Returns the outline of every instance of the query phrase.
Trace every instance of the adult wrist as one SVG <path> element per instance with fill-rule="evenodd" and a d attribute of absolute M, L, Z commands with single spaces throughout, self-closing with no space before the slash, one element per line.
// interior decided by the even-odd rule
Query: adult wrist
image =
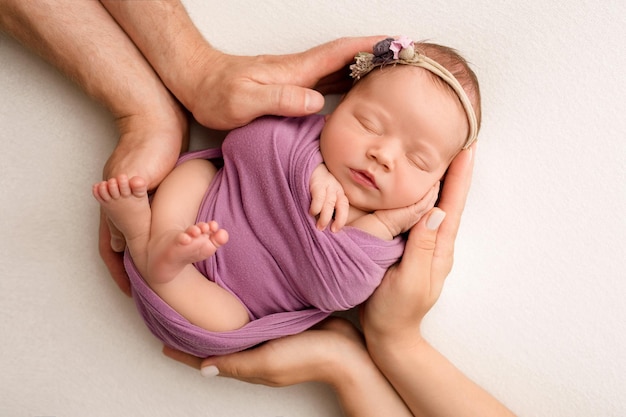
<path fill-rule="evenodd" d="M 211 88 L 207 88 L 206 85 L 215 84 L 212 79 L 220 74 L 226 54 L 214 48 L 208 42 L 202 41 L 196 46 L 182 62 L 177 71 L 172 73 L 165 81 L 165 83 L 183 105 L 193 114 L 197 117 L 197 112 L 198 108 L 202 107 L 202 101 L 207 93 L 212 93 Z"/>
<path fill-rule="evenodd" d="M 189 107 L 194 105 L 196 89 L 203 75 L 204 70 L 212 70 L 207 64 L 219 51 L 215 51 L 193 23 L 180 0 L 170 0 L 139 2 L 108 0 L 101 0 L 102 4 L 130 38 L 159 76 L 161 81 L 184 106 Z"/>
<path fill-rule="evenodd" d="M 412 355 L 417 351 L 424 347 L 428 343 L 423 338 L 419 329 L 415 330 L 408 329 L 401 332 L 372 332 L 365 331 L 365 338 L 368 351 L 373 360 L 378 364 L 386 362 L 396 362 L 401 361 L 408 355 Z"/>

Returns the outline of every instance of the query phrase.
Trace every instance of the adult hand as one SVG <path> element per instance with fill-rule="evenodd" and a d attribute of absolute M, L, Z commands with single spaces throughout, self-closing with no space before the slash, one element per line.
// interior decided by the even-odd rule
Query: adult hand
<path fill-rule="evenodd" d="M 438 207 L 425 216 L 411 229 L 408 241 L 401 262 L 388 270 L 381 284 L 364 305 L 361 311 L 361 321 L 368 343 L 381 343 L 391 340 L 401 344 L 404 339 L 411 344 L 416 337 L 421 337 L 419 329 L 423 318 L 439 297 L 445 280 L 452 267 L 455 241 L 471 181 L 476 144 L 468 150 L 463 151 L 454 159 L 447 172 Z"/>
<path fill-rule="evenodd" d="M 364 350 L 362 338 L 356 329 L 347 321 L 337 318 L 329 318 L 313 328 L 298 334 L 268 341 L 259 347 L 241 352 L 203 359 L 164 346 L 163 352 L 166 356 L 197 369 L 202 369 L 205 376 L 215 376 L 219 369 L 219 375 L 237 379 L 251 383 L 279 387 L 310 381 L 331 383 L 340 370 L 337 368 L 345 358 L 355 358 L 354 350 Z"/>
<path fill-rule="evenodd" d="M 420 327 L 423 318 L 438 299 L 446 277 L 452 268 L 455 241 L 471 180 L 476 144 L 468 150 L 462 151 L 455 159 L 449 169 L 445 179 L 439 207 L 434 209 L 411 230 L 402 261 L 388 271 L 381 284 L 361 310 L 361 320 L 365 334 L 367 347 L 372 359 L 414 415 L 424 415 L 439 417 L 466 415 L 477 416 L 512 417 L 513 413 L 489 393 L 466 376 L 421 336 Z"/>
<path fill-rule="evenodd" d="M 235 378 L 247 382 L 272 386 L 283 386 L 312 381 L 327 383 L 334 388 L 344 412 L 348 416 L 368 417 L 372 416 L 389 415 L 404 417 L 412 416 L 404 403 L 370 358 L 361 335 L 352 324 L 343 319 L 331 317 L 313 328 L 302 333 L 270 341 L 257 348 L 233 354 L 203 360 L 166 347 L 162 351 L 169 357 L 196 368 L 201 367 L 204 376 L 220 375 Z"/>
<path fill-rule="evenodd" d="M 178 0 L 151 2 L 137 2 L 110 0 L 100 1 L 159 75 L 162 81 L 201 124 L 214 129 L 229 129 L 243 125 L 260 116 L 268 114 L 291 116 L 300 116 L 318 112 L 323 106 L 323 95 L 311 89 L 318 84 L 322 93 L 337 92 L 338 87 L 344 91 L 350 86 L 345 68 L 359 51 L 371 51 L 375 43 L 385 37 L 379 36 L 337 39 L 304 52 L 286 55 L 235 56 L 222 53 L 211 46 L 193 23 L 182 3 Z"/>
<path fill-rule="evenodd" d="M 192 112 L 194 116 L 201 124 L 218 129 L 228 129 L 243 125 L 260 116 L 268 114 L 287 116 L 302 116 L 315 113 L 321 110 L 324 104 L 323 94 L 345 92 L 351 84 L 346 67 L 359 51 L 371 51 L 373 45 L 383 37 L 373 35 L 372 37 L 342 38 L 320 45 L 301 53 L 282 55 L 236 56 L 224 54 L 206 45 L 195 66 L 192 71 L 200 76 L 197 80 L 192 94 L 179 93 L 179 98 Z M 312 90 L 317 86 L 321 91 Z"/>
<path fill-rule="evenodd" d="M 150 189 L 154 189 L 173 168 L 181 152 L 187 148 L 188 140 L 188 125 L 187 116 L 177 102 L 168 94 L 162 94 L 162 99 L 152 103 L 149 109 L 136 109 L 135 114 L 119 114 L 115 121 L 121 134 L 119 141 L 103 170 L 103 178 L 108 179 L 124 173 L 130 177 L 137 175 L 145 179 Z M 123 258 L 121 253 L 125 247 L 125 238 L 105 216 L 101 213 L 99 232 L 99 252 L 113 279 L 123 292 L 130 296 L 130 284 L 123 265 Z M 150 114 L 141 114 L 141 110 L 148 110 Z"/>

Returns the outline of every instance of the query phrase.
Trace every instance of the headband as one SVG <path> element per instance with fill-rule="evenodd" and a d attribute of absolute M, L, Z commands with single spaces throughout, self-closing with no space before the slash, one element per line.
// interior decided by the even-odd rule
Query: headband
<path fill-rule="evenodd" d="M 477 139 L 478 129 L 477 119 L 472 105 L 463 88 L 456 78 L 444 67 L 435 61 L 420 53 L 415 49 L 413 41 L 406 37 L 401 37 L 398 39 L 388 38 L 375 44 L 372 53 L 361 52 L 355 56 L 356 62 L 350 66 L 351 72 L 351 77 L 358 80 L 366 75 L 376 67 L 382 67 L 389 64 L 393 65 L 398 64 L 409 65 L 423 68 L 438 76 L 452 88 L 460 100 L 466 114 L 469 124 L 469 135 L 462 149 L 467 149 Z"/>

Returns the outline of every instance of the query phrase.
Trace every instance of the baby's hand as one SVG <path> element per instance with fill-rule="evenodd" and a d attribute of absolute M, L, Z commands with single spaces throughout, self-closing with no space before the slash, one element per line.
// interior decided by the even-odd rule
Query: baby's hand
<path fill-rule="evenodd" d="M 341 185 L 333 175 L 328 170 L 324 164 L 320 164 L 313 172 L 310 181 L 310 190 L 312 199 L 310 209 L 310 214 L 314 216 L 318 216 L 317 227 L 320 230 L 324 230 L 334 216 L 334 220 L 331 229 L 334 232 L 339 231 L 347 222 L 349 208 L 349 203 Z"/>
<path fill-rule="evenodd" d="M 396 209 L 378 210 L 373 214 L 384 224 L 394 237 L 409 230 L 420 220 L 422 216 L 429 212 L 434 206 L 437 200 L 440 187 L 440 182 L 438 181 L 424 196 L 420 201 L 410 206 Z"/>

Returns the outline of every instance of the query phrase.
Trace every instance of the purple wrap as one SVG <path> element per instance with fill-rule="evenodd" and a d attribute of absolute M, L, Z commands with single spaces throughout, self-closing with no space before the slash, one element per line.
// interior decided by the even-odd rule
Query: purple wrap
<path fill-rule="evenodd" d="M 265 117 L 230 133 L 222 145 L 224 167 L 218 171 L 205 196 L 198 215 L 198 221 L 216 220 L 230 235 L 229 242 L 218 250 L 215 255 L 195 265 L 202 274 L 235 295 L 247 307 L 251 322 L 240 329 L 227 332 L 210 332 L 191 324 L 159 298 L 142 279 L 127 252 L 125 260 L 137 306 L 151 331 L 165 343 L 177 349 L 202 357 L 240 351 L 271 339 L 301 332 L 328 316 L 331 312 L 352 308 L 365 300 L 379 284 L 387 268 L 400 258 L 404 248 L 404 239 L 384 241 L 355 228 L 347 227 L 338 233 L 316 230 L 314 218 L 308 214 L 310 204 L 309 179 L 314 168 L 322 162 L 319 146 L 319 135 L 324 123 L 322 115 L 302 118 L 287 118 Z M 182 157 L 180 162 L 193 158 L 220 158 L 220 150 L 212 149 L 188 154 Z"/>

